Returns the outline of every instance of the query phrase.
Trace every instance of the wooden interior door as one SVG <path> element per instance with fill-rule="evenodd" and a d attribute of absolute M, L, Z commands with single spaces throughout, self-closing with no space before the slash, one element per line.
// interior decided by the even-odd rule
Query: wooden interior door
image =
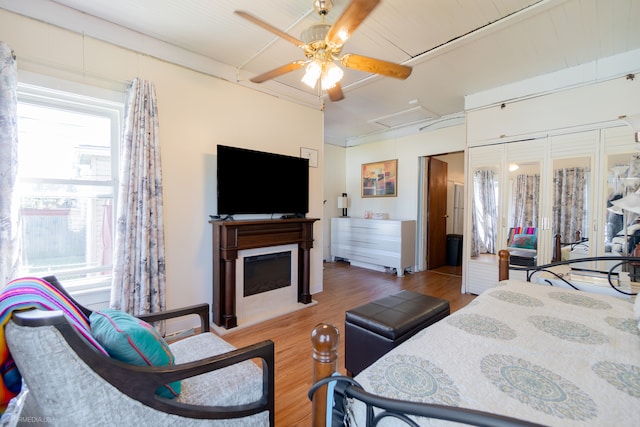
<path fill-rule="evenodd" d="M 432 157 L 429 158 L 428 175 L 427 214 L 427 240 L 426 269 L 432 269 L 437 268 L 446 264 L 447 251 L 446 246 L 447 194 L 448 164 Z"/>

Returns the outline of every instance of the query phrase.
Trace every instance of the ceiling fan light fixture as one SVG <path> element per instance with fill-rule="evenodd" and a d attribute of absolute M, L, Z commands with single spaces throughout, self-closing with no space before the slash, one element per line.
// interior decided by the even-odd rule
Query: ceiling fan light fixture
<path fill-rule="evenodd" d="M 306 66 L 306 71 L 304 75 L 301 80 L 305 84 L 311 88 L 315 88 L 315 86 L 322 73 L 322 65 L 319 60 L 313 60 Z"/>
<path fill-rule="evenodd" d="M 333 6 L 333 1 L 331 0 L 315 0 L 313 4 L 316 11 L 320 16 L 323 16 L 329 13 Z"/>
<path fill-rule="evenodd" d="M 344 74 L 342 69 L 332 62 L 327 62 L 324 64 L 324 68 L 321 79 L 321 86 L 322 90 L 327 90 L 335 87 L 337 83 L 341 80 Z"/>
<path fill-rule="evenodd" d="M 333 0 L 313 0 L 313 6 L 322 19 L 322 23 L 311 26 L 302 31 L 300 40 L 252 15 L 243 11 L 236 10 L 235 13 L 303 50 L 306 60 L 294 61 L 253 77 L 249 80 L 254 83 L 260 83 L 277 78 L 287 73 L 306 67 L 306 71 L 301 81 L 312 89 L 318 88 L 318 92 L 327 91 L 330 101 L 335 102 L 344 99 L 344 95 L 340 82 L 345 72 L 340 66 L 359 71 L 402 79 L 408 78 L 411 73 L 411 67 L 382 60 L 354 54 L 341 55 L 342 47 L 350 36 L 376 7 L 381 0 L 351 0 L 335 23 L 331 25 L 324 22 L 325 16 L 333 6 Z M 340 61 L 337 66 L 334 62 Z"/>
<path fill-rule="evenodd" d="M 325 38 L 331 27 L 331 24 L 320 23 L 322 24 L 316 24 L 309 27 L 302 31 L 300 37 L 305 44 L 309 45 L 313 45 L 314 43 L 323 42 Z"/>

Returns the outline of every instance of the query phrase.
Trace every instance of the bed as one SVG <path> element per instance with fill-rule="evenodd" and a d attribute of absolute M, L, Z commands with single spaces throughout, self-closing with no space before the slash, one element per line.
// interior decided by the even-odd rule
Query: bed
<path fill-rule="evenodd" d="M 575 260 L 590 257 L 590 240 L 582 238 L 581 240 L 567 244 L 561 246 L 560 259 L 562 261 Z M 604 270 L 609 270 L 613 264 L 617 262 L 616 258 L 624 255 L 621 248 L 621 244 L 616 243 L 614 244 L 609 244 L 605 246 L 605 254 L 601 257 L 606 259 L 601 262 Z M 581 263 L 577 262 L 574 266 L 574 268 L 580 268 Z"/>
<path fill-rule="evenodd" d="M 311 390 L 331 388 L 324 399 L 329 401 L 330 412 L 323 414 L 325 402 L 314 402 L 314 426 L 325 425 L 323 420 L 335 417 L 332 425 L 346 425 L 338 420 L 346 414 L 353 419 L 351 426 L 377 425 L 365 423 L 369 410 L 362 401 L 372 403 L 370 417 L 381 412 L 380 407 L 388 410 L 379 425 L 414 425 L 407 421 L 415 420 L 418 425 L 440 425 L 449 423 L 440 419 L 463 421 L 470 424 L 485 425 L 631 426 L 640 424 L 640 333 L 638 326 L 640 303 L 634 304 L 633 299 L 594 294 L 517 280 L 505 280 L 480 295 L 466 307 L 422 331 L 381 358 L 354 378 L 326 379 L 317 383 Z M 331 356 L 322 353 L 331 347 L 325 343 L 315 353 L 315 373 L 331 373 Z M 509 268 L 522 269 L 508 265 L 508 253 L 501 253 L 500 275 L 503 279 Z M 401 420 L 408 412 L 436 417 L 428 419 L 423 417 Z"/>
<path fill-rule="evenodd" d="M 625 251 L 630 255 L 640 242 L 640 225 L 637 221 L 627 227 L 626 232 L 624 229 L 617 231 L 605 245 L 604 248 L 605 254 L 602 256 L 612 258 L 625 256 Z M 577 259 L 590 256 L 590 242 L 588 238 L 581 237 L 581 233 L 577 230 L 574 241 L 570 242 L 561 242 L 561 236 L 556 234 L 554 244 L 554 261 Z M 616 260 L 607 261 L 608 265 Z"/>

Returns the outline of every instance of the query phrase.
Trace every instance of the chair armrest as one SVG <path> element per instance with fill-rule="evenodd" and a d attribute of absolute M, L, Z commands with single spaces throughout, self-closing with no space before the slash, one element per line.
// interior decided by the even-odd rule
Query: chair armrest
<path fill-rule="evenodd" d="M 162 311 L 162 312 L 139 315 L 136 317 L 148 323 L 180 317 L 194 314 L 200 316 L 201 332 L 210 332 L 209 303 L 202 303 L 200 304 L 194 305 L 177 309 Z"/>
<path fill-rule="evenodd" d="M 122 383 L 124 387 L 132 387 L 131 391 L 138 395 L 133 397 L 144 403 L 146 399 L 139 399 L 143 396 L 150 396 L 156 409 L 196 418 L 219 419 L 243 417 L 269 410 L 270 425 L 274 426 L 275 390 L 275 370 L 274 343 L 270 339 L 215 356 L 188 363 L 161 368 L 150 368 L 159 371 L 154 375 L 144 375 L 149 383 L 145 384 L 127 380 Z M 170 399 L 163 398 L 155 394 L 155 390 L 162 385 L 167 383 L 221 369 L 235 364 L 256 358 L 261 359 L 263 376 L 262 383 L 262 395 L 259 400 L 246 404 L 238 405 L 207 407 L 187 404 Z"/>
<path fill-rule="evenodd" d="M 131 365 L 112 359 L 100 356 L 112 363 L 95 363 L 91 365 L 96 373 L 112 384 L 122 392 L 146 405 L 161 411 L 182 416 L 203 419 L 221 419 L 245 417 L 265 411 L 269 411 L 270 425 L 274 426 L 275 390 L 275 368 L 274 345 L 273 341 L 267 340 L 218 355 L 195 361 L 178 365 L 159 367 L 143 367 Z M 164 384 L 203 374 L 255 358 L 261 359 L 263 376 L 262 383 L 262 394 L 259 400 L 247 404 L 223 406 L 205 406 L 190 404 L 160 397 L 155 393 L 156 389 Z M 96 353 L 85 345 L 82 347 L 89 350 L 95 355 Z"/>

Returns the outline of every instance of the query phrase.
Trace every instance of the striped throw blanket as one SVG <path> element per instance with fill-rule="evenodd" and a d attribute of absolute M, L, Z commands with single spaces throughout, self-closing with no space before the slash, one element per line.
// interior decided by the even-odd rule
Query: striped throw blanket
<path fill-rule="evenodd" d="M 514 227 L 513 230 L 513 234 L 536 234 L 537 230 L 535 227 Z"/>
<path fill-rule="evenodd" d="M 537 228 L 535 227 L 514 227 L 510 229 L 509 234 L 507 240 L 507 246 L 511 246 L 511 244 L 513 241 L 515 235 L 519 234 L 536 235 L 537 233 Z"/>
<path fill-rule="evenodd" d="M 0 413 L 4 412 L 7 405 L 12 398 L 19 393 L 21 386 L 21 377 L 9 352 L 4 332 L 4 327 L 9 321 L 14 311 L 32 309 L 53 310 L 62 311 L 70 322 L 77 330 L 83 336 L 100 351 L 106 355 L 108 354 L 92 336 L 88 318 L 78 309 L 74 302 L 61 293 L 57 288 L 42 279 L 27 277 L 10 281 L 0 292 L 0 372 L 2 381 L 0 383 Z"/>

